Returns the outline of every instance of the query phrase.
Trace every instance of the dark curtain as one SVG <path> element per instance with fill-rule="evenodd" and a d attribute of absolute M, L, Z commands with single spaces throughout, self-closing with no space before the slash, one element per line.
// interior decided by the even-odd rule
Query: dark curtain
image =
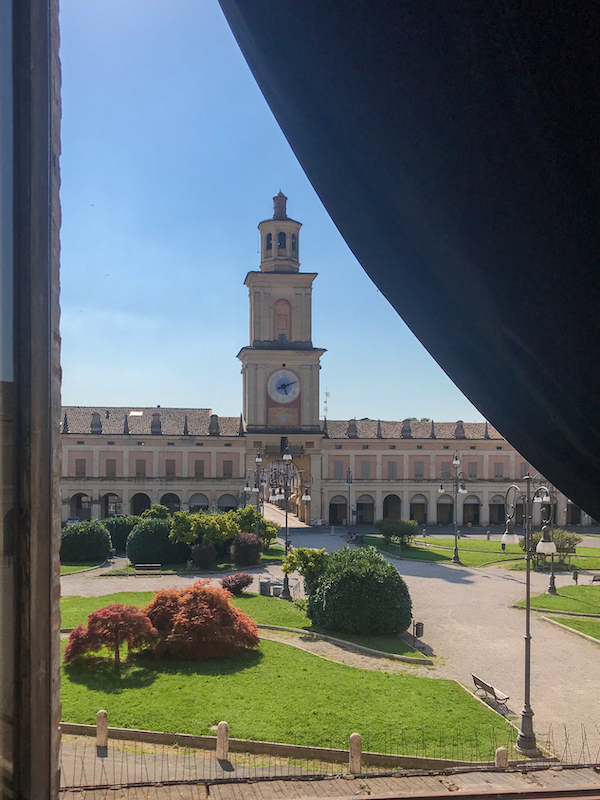
<path fill-rule="evenodd" d="M 600 520 L 600 404 L 598 354 L 600 328 L 599 87 L 600 6 L 592 2 L 449 2 L 445 0 L 326 0 L 220 0 L 226 16 L 265 97 L 320 198 L 360 263 L 433 357 L 473 403 L 536 468 L 593 517 Z"/>

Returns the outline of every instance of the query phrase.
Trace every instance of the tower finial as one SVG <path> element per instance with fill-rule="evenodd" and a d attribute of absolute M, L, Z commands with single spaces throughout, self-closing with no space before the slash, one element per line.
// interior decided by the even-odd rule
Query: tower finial
<path fill-rule="evenodd" d="M 274 208 L 273 219 L 287 219 L 286 203 L 288 198 L 280 191 L 273 197 L 274 204 Z"/>

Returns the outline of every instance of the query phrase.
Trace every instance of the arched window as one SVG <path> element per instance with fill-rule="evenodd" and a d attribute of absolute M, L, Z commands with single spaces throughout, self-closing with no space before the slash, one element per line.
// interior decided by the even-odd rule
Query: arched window
<path fill-rule="evenodd" d="M 285 250 L 286 248 L 286 236 L 285 232 L 279 232 L 278 237 L 278 249 L 282 249 Z"/>
<path fill-rule="evenodd" d="M 273 340 L 281 342 L 292 341 L 291 318 L 291 305 L 286 299 L 278 299 L 274 305 L 274 333 Z"/>
<path fill-rule="evenodd" d="M 291 248 L 293 253 L 296 253 L 297 249 L 297 236 L 294 234 L 292 234 L 291 241 Z"/>
<path fill-rule="evenodd" d="M 267 233 L 266 238 L 266 250 L 268 251 L 272 250 L 272 235 L 271 233 Z"/>

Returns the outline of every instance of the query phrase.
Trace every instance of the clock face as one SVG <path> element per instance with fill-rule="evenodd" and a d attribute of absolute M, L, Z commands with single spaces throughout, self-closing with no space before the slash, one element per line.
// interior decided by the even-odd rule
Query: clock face
<path fill-rule="evenodd" d="M 270 375 L 267 385 L 268 395 L 275 401 L 279 403 L 288 403 L 292 401 L 299 395 L 300 389 L 300 384 L 299 379 L 292 371 L 285 369 L 279 369 Z"/>

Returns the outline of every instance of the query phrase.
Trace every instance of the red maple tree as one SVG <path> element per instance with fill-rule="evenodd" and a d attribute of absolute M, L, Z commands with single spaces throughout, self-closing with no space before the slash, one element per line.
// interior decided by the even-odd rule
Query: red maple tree
<path fill-rule="evenodd" d="M 158 591 L 149 605 L 143 609 L 158 632 L 158 639 L 154 646 L 155 653 L 159 656 L 169 653 L 180 659 L 204 660 L 230 656 L 241 650 L 259 646 L 258 626 L 251 618 L 230 604 L 231 593 L 222 588 L 211 586 L 208 580 L 194 582 L 193 586 L 180 590 L 175 589 Z"/>
<path fill-rule="evenodd" d="M 115 670 L 120 671 L 120 648 L 122 644 L 127 643 L 129 649 L 153 644 L 157 638 L 157 632 L 148 616 L 137 608 L 133 606 L 124 606 L 120 604 L 113 604 L 93 612 L 88 617 L 88 622 L 87 626 L 80 625 L 72 631 L 65 652 L 65 662 L 68 663 L 87 653 L 96 652 L 103 647 L 111 648 L 114 653 Z"/>

